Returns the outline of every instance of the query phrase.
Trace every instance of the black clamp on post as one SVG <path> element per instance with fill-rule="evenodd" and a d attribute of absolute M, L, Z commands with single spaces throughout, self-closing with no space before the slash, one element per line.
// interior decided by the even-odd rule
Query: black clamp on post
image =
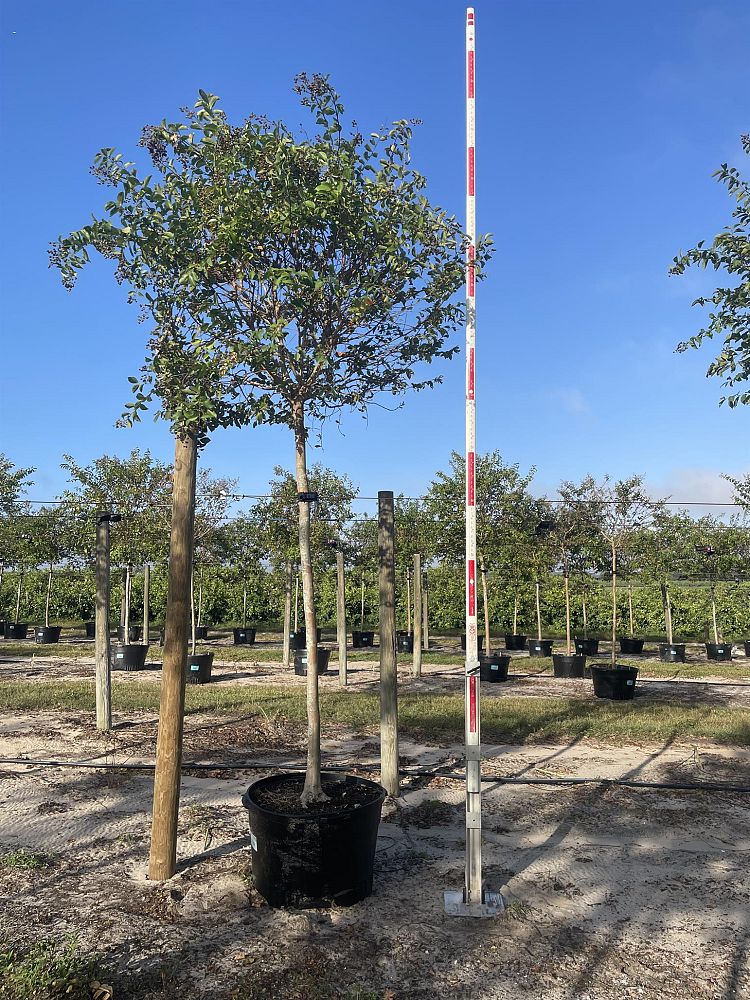
<path fill-rule="evenodd" d="M 97 524 L 105 523 L 116 523 L 122 521 L 122 515 L 120 514 L 102 512 L 104 513 L 97 513 L 96 518 Z"/>
<path fill-rule="evenodd" d="M 313 503 L 318 501 L 319 497 L 318 492 L 298 492 L 298 503 Z"/>

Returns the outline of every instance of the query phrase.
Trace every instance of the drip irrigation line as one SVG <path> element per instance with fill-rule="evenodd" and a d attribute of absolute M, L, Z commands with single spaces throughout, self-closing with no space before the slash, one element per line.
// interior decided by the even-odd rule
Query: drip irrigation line
<path fill-rule="evenodd" d="M 727 792 L 745 794 L 750 793 L 750 786 L 708 782 L 660 782 L 621 778 L 584 777 L 576 778 L 565 777 L 547 778 L 518 777 L 482 772 L 481 781 L 510 785 L 571 786 L 594 784 L 633 788 L 691 791 Z M 0 765 L 8 764 L 76 769 L 153 771 L 156 765 L 148 763 L 98 763 L 94 762 L 2 757 Z M 220 763 L 182 763 L 182 771 L 297 770 L 301 770 L 303 764 L 255 762 Z M 399 768 L 399 774 L 404 777 L 437 777 L 460 781 L 465 781 L 465 773 L 439 768 Z M 380 772 L 380 765 L 355 763 L 350 765 L 334 764 L 322 766 L 322 772 L 344 772 L 354 770 Z"/>

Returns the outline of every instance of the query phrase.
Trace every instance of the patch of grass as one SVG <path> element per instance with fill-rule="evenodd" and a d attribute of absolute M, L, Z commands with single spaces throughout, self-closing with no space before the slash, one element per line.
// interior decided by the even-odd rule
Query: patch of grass
<path fill-rule="evenodd" d="M 750 746 L 750 709 L 647 701 L 615 702 L 571 698 L 494 696 L 483 699 L 482 724 L 484 742 L 521 744 L 526 743 L 561 742 L 576 738 L 587 738 L 614 744 L 649 742 L 709 740 L 738 746 Z M 305 721 L 305 685 L 291 687 L 253 686 L 187 686 L 186 707 L 187 714 L 205 712 L 255 714 L 293 721 Z M 413 693 L 403 690 L 399 696 L 400 732 L 414 738 L 462 742 L 464 731 L 464 701 L 460 694 Z M 0 710 L 46 710 L 95 712 L 94 681 L 56 681 L 0 682 Z M 322 691 L 321 706 L 324 722 L 367 732 L 376 732 L 379 725 L 379 699 L 376 691 Z M 159 701 L 159 686 L 115 677 L 113 688 L 114 709 L 118 712 L 157 711 Z"/>
<path fill-rule="evenodd" d="M 92 1000 L 92 984 L 95 979 L 98 962 L 97 956 L 81 953 L 76 937 L 70 937 L 63 942 L 44 940 L 27 949 L 12 947 L 4 943 L 0 945 L 0 996 L 5 1000 L 85 1000 Z"/>
<path fill-rule="evenodd" d="M 24 848 L 20 848 L 0 856 L 0 863 L 4 868 L 16 870 L 35 870 L 47 867 L 50 863 L 50 859 L 47 854 L 28 851 Z"/>

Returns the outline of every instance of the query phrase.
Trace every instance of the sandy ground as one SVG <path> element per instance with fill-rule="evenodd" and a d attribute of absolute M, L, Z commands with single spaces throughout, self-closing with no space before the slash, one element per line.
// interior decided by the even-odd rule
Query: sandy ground
<path fill-rule="evenodd" d="M 463 885 L 463 785 L 449 778 L 406 777 L 401 798 L 386 804 L 378 842 L 374 896 L 351 909 L 284 911 L 269 909 L 252 885 L 246 819 L 239 795 L 262 770 L 188 772 L 182 780 L 178 874 L 166 884 L 146 880 L 152 781 L 148 771 L 62 769 L 0 764 L 0 854 L 22 847 L 48 855 L 46 866 L 29 872 L 0 865 L 0 929 L 13 940 L 28 941 L 76 932 L 84 947 L 101 953 L 105 980 L 115 988 L 115 1000 L 172 997 L 207 1000 L 316 1000 L 322 998 L 421 1000 L 454 996 L 470 1000 L 711 998 L 725 1000 L 750 996 L 750 877 L 748 870 L 750 796 L 739 793 L 632 788 L 598 784 L 562 786 L 484 783 L 484 869 L 489 886 L 502 890 L 509 909 L 492 921 L 446 917 L 441 893 Z M 556 747 L 486 746 L 486 773 L 520 778 L 621 777 L 661 781 L 719 781 L 750 786 L 750 750 L 705 746 L 612 748 L 581 741 Z M 132 764 L 153 759 L 156 730 L 154 713 L 119 719 L 112 735 L 102 736 L 85 713 L 0 715 L 2 755 Z M 304 730 L 268 719 L 206 715 L 188 718 L 184 758 L 192 762 L 251 761 L 261 768 L 301 762 Z M 340 732 L 324 746 L 324 760 L 368 773 L 377 762 L 378 742 Z M 402 763 L 407 771 L 459 762 L 462 748 L 402 742 Z"/>

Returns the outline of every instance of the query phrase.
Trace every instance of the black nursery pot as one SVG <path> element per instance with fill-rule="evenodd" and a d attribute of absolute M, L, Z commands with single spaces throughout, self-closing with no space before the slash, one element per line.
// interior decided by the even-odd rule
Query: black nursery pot
<path fill-rule="evenodd" d="M 750 640 L 746 640 L 744 643 L 744 648 L 745 656 L 750 657 Z"/>
<path fill-rule="evenodd" d="M 28 633 L 28 623 L 10 622 L 5 622 L 5 638 L 7 639 L 26 640 Z"/>
<path fill-rule="evenodd" d="M 285 774 L 263 778 L 251 785 L 241 798 L 249 816 L 252 872 L 255 886 L 272 907 L 309 907 L 351 906 L 372 894 L 373 870 L 381 808 L 387 792 L 381 786 L 367 779 L 350 776 L 323 775 L 323 786 L 331 792 L 331 783 L 344 784 L 342 792 L 351 794 L 354 801 L 351 807 L 335 813 L 316 815 L 313 809 L 299 809 L 293 813 L 277 812 L 258 804 L 256 797 L 265 789 L 292 787 L 301 793 L 304 783 L 303 774 Z"/>
<path fill-rule="evenodd" d="M 510 657 L 503 654 L 493 654 L 489 656 L 480 655 L 479 659 L 480 669 L 480 680 L 486 682 L 503 682 L 507 680 L 510 661 Z"/>
<path fill-rule="evenodd" d="M 399 632 L 397 635 L 397 651 L 403 653 L 413 653 L 414 647 L 414 640 L 413 633 Z"/>
<path fill-rule="evenodd" d="M 630 700 L 634 698 L 638 668 L 632 667 L 613 667 L 606 665 L 600 664 L 591 666 L 594 693 L 596 697 L 612 700 Z"/>
<path fill-rule="evenodd" d="M 643 653 L 644 640 L 639 638 L 629 637 L 619 638 L 620 653 L 624 654 L 635 655 L 639 655 Z"/>
<path fill-rule="evenodd" d="M 290 648 L 294 650 L 302 650 L 306 648 L 306 629 L 302 628 L 297 631 L 290 634 Z M 320 643 L 322 635 L 322 628 L 316 628 L 316 644 Z"/>
<path fill-rule="evenodd" d="M 145 665 L 146 658 L 149 646 L 141 644 L 115 644 L 112 648 L 111 654 L 112 660 L 112 666 L 114 670 L 133 671 L 141 670 Z"/>
<path fill-rule="evenodd" d="M 685 644 L 674 644 L 664 643 L 659 645 L 659 657 L 662 662 L 685 662 Z"/>
<path fill-rule="evenodd" d="M 460 646 L 461 650 L 466 651 L 466 634 L 461 634 L 460 639 Z M 480 651 L 484 648 L 484 635 L 478 635 L 477 639 L 478 647 Z"/>
<path fill-rule="evenodd" d="M 95 622 L 90 621 L 84 623 L 85 631 L 85 637 L 88 639 L 94 639 L 96 635 Z"/>
<path fill-rule="evenodd" d="M 586 658 L 583 654 L 577 653 L 575 654 L 553 654 L 552 658 L 554 676 L 558 678 L 583 678 Z"/>
<path fill-rule="evenodd" d="M 255 643 L 256 633 L 256 628 L 235 628 L 233 631 L 233 640 L 235 645 L 252 645 Z"/>
<path fill-rule="evenodd" d="M 732 643 L 705 643 L 707 659 L 717 661 L 732 661 Z"/>
<path fill-rule="evenodd" d="M 599 649 L 599 639 L 587 638 L 575 638 L 574 641 L 576 654 L 587 656 L 593 656 L 598 655 Z"/>
<path fill-rule="evenodd" d="M 504 638 L 506 650 L 513 651 L 525 650 L 528 636 L 524 634 L 506 634 Z"/>
<path fill-rule="evenodd" d="M 129 627 L 127 643 L 133 644 L 141 642 L 142 636 L 142 626 L 134 625 L 130 625 Z M 124 625 L 119 625 L 117 631 L 117 635 L 119 643 L 125 643 L 126 641 Z"/>
<path fill-rule="evenodd" d="M 353 648 L 368 648 L 374 646 L 374 642 L 375 632 L 366 630 L 354 630 L 352 633 L 352 642 Z"/>
<path fill-rule="evenodd" d="M 204 641 L 208 639 L 208 626 L 196 626 L 195 632 L 195 636 L 196 640 L 204 640 Z"/>
<path fill-rule="evenodd" d="M 59 642 L 61 631 L 61 626 L 40 626 L 35 629 L 35 640 L 37 644 L 50 644 Z"/>
<path fill-rule="evenodd" d="M 296 675 L 303 676 L 307 675 L 308 658 L 306 649 L 296 651 L 294 661 L 294 671 Z M 330 650 L 325 648 L 317 647 L 317 664 L 318 674 L 325 673 L 328 671 L 330 655 Z"/>
<path fill-rule="evenodd" d="M 207 653 L 188 655 L 186 668 L 187 672 L 187 682 L 191 684 L 203 684 L 207 683 L 211 680 L 212 672 L 212 667 L 214 656 L 213 652 Z"/>
<path fill-rule="evenodd" d="M 527 641 L 528 649 L 530 657 L 550 657 L 552 654 L 553 640 L 539 640 L 529 638 Z"/>

